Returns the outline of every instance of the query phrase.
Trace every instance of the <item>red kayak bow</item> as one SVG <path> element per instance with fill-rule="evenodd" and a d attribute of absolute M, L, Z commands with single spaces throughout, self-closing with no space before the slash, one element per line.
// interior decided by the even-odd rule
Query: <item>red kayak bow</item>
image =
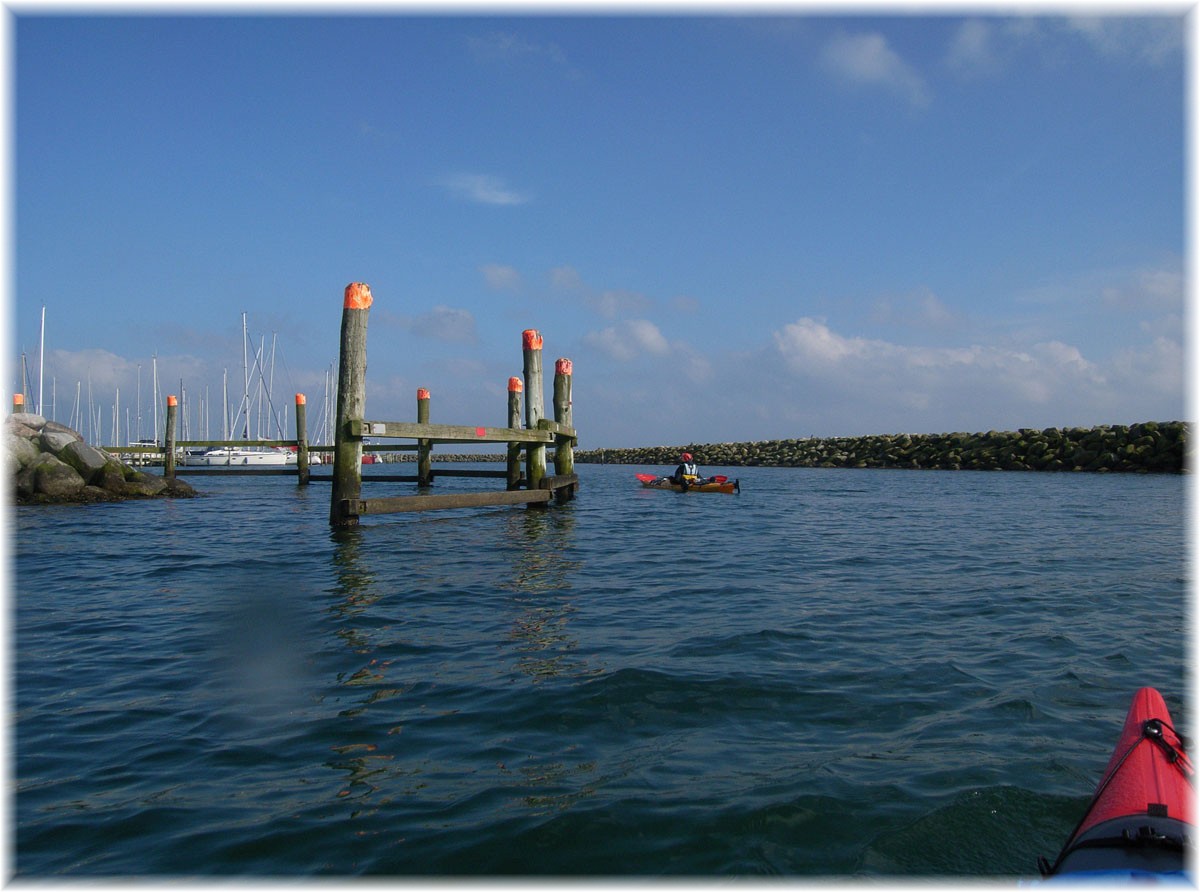
<path fill-rule="evenodd" d="M 1191 836 L 1193 819 L 1192 786 L 1189 778 L 1194 772 L 1182 738 L 1171 725 L 1170 714 L 1162 697 L 1156 689 L 1147 687 L 1137 691 L 1128 712 L 1123 730 L 1089 807 L 1053 865 L 1040 859 L 1043 875 L 1107 872 L 1161 873 L 1183 871 L 1185 838 Z"/>

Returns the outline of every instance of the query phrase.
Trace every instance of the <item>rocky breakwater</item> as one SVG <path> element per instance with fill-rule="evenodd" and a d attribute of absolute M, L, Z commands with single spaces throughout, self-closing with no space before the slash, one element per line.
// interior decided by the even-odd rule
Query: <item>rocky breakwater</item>
<path fill-rule="evenodd" d="M 77 431 L 32 413 L 16 413 L 8 417 L 5 424 L 4 452 L 9 474 L 13 481 L 17 504 L 89 503 L 160 497 L 191 497 L 196 495 L 194 488 L 184 482 L 142 472 L 130 467 L 107 452 L 87 445 Z"/>
<path fill-rule="evenodd" d="M 630 449 L 576 450 L 575 463 L 609 463 L 676 466 L 682 451 L 692 452 L 704 467 L 740 466 L 929 469 L 1152 473 L 1181 473 L 1185 467 L 1187 424 L 1175 421 L 1077 428 L 1024 429 L 1008 432 L 885 435 L 844 438 L 812 438 L 730 443 L 691 444 Z"/>

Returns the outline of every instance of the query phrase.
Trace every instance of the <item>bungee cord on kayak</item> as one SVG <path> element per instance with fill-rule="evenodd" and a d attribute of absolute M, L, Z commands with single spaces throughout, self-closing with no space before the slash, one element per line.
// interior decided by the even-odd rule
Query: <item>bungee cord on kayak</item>
<path fill-rule="evenodd" d="M 1189 779 L 1195 771 L 1186 752 L 1189 742 L 1171 726 L 1166 707 L 1157 690 L 1143 687 L 1135 696 L 1120 740 L 1087 809 L 1052 865 L 1045 857 L 1038 857 L 1038 868 L 1045 878 L 1061 874 L 1136 875 L 1151 873 L 1183 873 L 1185 852 L 1190 845 L 1192 787 Z"/>

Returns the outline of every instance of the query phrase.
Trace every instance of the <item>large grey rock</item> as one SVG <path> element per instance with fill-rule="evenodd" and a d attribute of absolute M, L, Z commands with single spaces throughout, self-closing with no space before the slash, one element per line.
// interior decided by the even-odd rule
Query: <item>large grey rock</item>
<path fill-rule="evenodd" d="M 31 463 L 37 458 L 39 451 L 28 438 L 6 433 L 4 437 L 4 449 L 6 465 L 6 469 L 10 475 L 15 474 L 22 467 Z"/>
<path fill-rule="evenodd" d="M 13 423 L 24 425 L 35 430 L 40 430 L 46 425 L 46 419 L 39 414 L 31 413 L 14 413 L 8 417 Z"/>
<path fill-rule="evenodd" d="M 62 431 L 48 431 L 43 429 L 40 436 L 40 443 L 42 450 L 57 455 L 71 444 L 79 441 L 75 434 Z"/>
<path fill-rule="evenodd" d="M 75 429 L 52 420 L 46 420 L 42 428 L 42 432 L 48 432 L 67 433 L 72 435 L 76 440 L 83 441 L 84 439 L 83 435 Z"/>
<path fill-rule="evenodd" d="M 109 463 L 109 456 L 105 453 L 87 445 L 80 441 L 72 441 L 57 455 L 61 460 L 75 469 L 87 483 L 94 483 Z M 43 430 L 43 439 L 48 435 Z"/>
<path fill-rule="evenodd" d="M 196 495 L 194 488 L 179 480 L 171 480 L 138 471 L 104 450 L 88 445 L 78 431 L 33 413 L 18 413 L 5 418 L 2 443 L 5 468 L 13 485 L 13 495 L 20 504 L 81 503 L 139 498 L 169 497 L 188 498 Z"/>
<path fill-rule="evenodd" d="M 167 488 L 167 482 L 161 477 L 141 472 L 137 472 L 134 477 L 123 484 L 122 492 L 127 495 L 148 496 L 157 496 Z"/>
<path fill-rule="evenodd" d="M 77 494 L 85 485 L 85 481 L 76 470 L 52 455 L 43 454 L 35 465 L 34 474 L 35 491 L 52 499 L 68 497 Z"/>

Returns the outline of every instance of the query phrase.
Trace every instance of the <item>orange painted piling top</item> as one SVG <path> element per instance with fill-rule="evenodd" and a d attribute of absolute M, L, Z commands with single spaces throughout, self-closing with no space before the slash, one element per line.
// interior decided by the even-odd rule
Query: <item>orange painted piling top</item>
<path fill-rule="evenodd" d="M 527 350 L 541 350 L 543 345 L 543 341 L 539 332 L 535 329 L 526 329 L 523 333 L 523 348 Z"/>
<path fill-rule="evenodd" d="M 351 283 L 345 287 L 344 308 L 364 310 L 371 306 L 373 299 L 369 285 L 362 283 Z"/>
<path fill-rule="evenodd" d="M 419 400 L 430 400 L 430 391 L 425 388 L 418 388 L 416 392 L 417 398 Z"/>
<path fill-rule="evenodd" d="M 295 393 L 295 403 L 297 406 L 306 404 L 306 398 L 305 394 L 301 393 Z"/>
<path fill-rule="evenodd" d="M 13 401 L 14 405 L 24 405 L 24 398 L 22 393 L 18 393 L 13 395 Z"/>
<path fill-rule="evenodd" d="M 555 370 L 557 374 L 572 375 L 573 365 L 572 361 L 567 358 L 560 358 L 556 360 Z"/>
<path fill-rule="evenodd" d="M 521 393 L 523 390 L 523 383 L 521 378 L 513 376 L 508 379 L 508 391 L 511 393 Z"/>
<path fill-rule="evenodd" d="M 177 399 L 175 395 L 168 395 L 167 399 L 167 403 L 168 407 L 173 407 L 177 406 Z"/>

